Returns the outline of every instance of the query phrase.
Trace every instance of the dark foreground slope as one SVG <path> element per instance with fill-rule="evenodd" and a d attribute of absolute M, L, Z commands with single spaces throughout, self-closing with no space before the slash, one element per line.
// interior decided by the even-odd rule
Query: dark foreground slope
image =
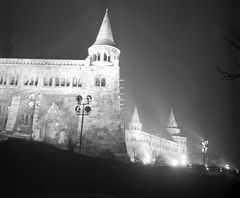
<path fill-rule="evenodd" d="M 0 142 L 0 198 L 3 194 L 8 197 L 81 197 L 202 197 L 232 197 L 234 194 L 237 198 L 239 194 L 239 182 L 234 181 L 230 181 L 224 178 L 196 175 L 190 173 L 183 169 L 176 169 L 169 167 L 152 167 L 134 164 L 127 164 L 119 162 L 106 160 L 79 155 L 68 151 L 60 150 L 52 146 L 37 142 L 32 142 L 25 140 L 11 138 Z"/>

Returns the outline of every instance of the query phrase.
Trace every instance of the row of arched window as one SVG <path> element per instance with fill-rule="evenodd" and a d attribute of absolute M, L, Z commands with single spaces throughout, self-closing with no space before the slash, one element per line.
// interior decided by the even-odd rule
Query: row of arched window
<path fill-rule="evenodd" d="M 82 80 L 83 79 L 74 77 L 75 78 L 66 78 L 54 77 L 56 78 L 50 77 L 44 77 L 43 80 L 43 86 L 45 87 L 49 87 L 53 86 L 58 87 L 70 87 L 72 83 L 72 87 L 82 87 Z M 8 85 L 6 84 L 17 86 L 19 82 L 19 77 L 17 76 L 12 76 L 9 78 L 9 82 L 7 84 L 7 76 L 0 76 L 0 85 Z M 39 77 L 31 77 L 25 76 L 23 84 L 26 86 L 38 86 L 39 82 Z M 95 86 L 98 87 L 105 87 L 106 85 L 106 78 L 101 75 L 95 77 Z"/>
<path fill-rule="evenodd" d="M 14 86 L 18 85 L 18 81 L 19 77 L 17 76 L 10 76 L 9 81 L 9 85 L 16 85 Z M 6 85 L 7 83 L 7 76 L 0 76 L 0 85 Z"/>
<path fill-rule="evenodd" d="M 99 53 L 95 54 L 93 54 L 92 57 L 92 61 L 106 61 L 110 62 L 110 55 L 109 55 L 105 53 L 101 56 L 101 54 Z"/>
<path fill-rule="evenodd" d="M 19 121 L 19 125 L 22 126 L 30 126 L 32 121 L 33 117 L 32 115 L 21 115 L 21 117 Z"/>

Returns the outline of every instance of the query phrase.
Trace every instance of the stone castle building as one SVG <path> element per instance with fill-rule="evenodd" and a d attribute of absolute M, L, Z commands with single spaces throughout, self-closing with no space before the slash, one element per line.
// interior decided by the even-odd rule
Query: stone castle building
<path fill-rule="evenodd" d="M 123 119 L 121 117 L 120 69 L 119 64 L 120 50 L 115 46 L 107 9 L 96 39 L 92 46 L 88 47 L 88 57 L 84 60 L 35 59 L 31 59 L 11 58 L 11 51 L 12 53 L 10 37 L 5 45 L 4 58 L 0 58 L 0 132 L 17 137 L 31 138 L 36 141 L 41 141 L 64 146 L 68 145 L 70 139 L 79 142 L 82 120 L 82 116 L 77 115 L 75 111 L 77 104 L 76 98 L 79 94 L 84 98 L 89 95 L 93 98 L 89 105 L 91 108 L 91 113 L 84 116 L 83 131 L 83 147 L 87 145 L 85 152 L 100 152 L 109 149 L 114 153 L 126 155 L 128 153 L 131 158 L 133 158 L 133 147 L 137 153 L 141 153 L 142 161 L 147 162 L 160 154 L 164 155 L 167 159 L 180 159 L 187 154 L 186 138 L 179 136 L 180 132 L 177 125 L 172 111 L 167 129 L 172 134 L 172 140 L 168 140 L 142 131 L 142 125 L 139 118 L 136 107 L 130 124 L 129 122 L 129 129 L 124 131 Z M 78 143 L 76 149 L 80 146 Z"/>
<path fill-rule="evenodd" d="M 123 119 L 120 114 L 120 73 L 119 64 L 120 50 L 116 47 L 113 37 L 107 9 L 95 42 L 88 49 L 88 57 L 84 60 L 64 60 L 40 59 L 0 58 L 0 131 L 8 133 L 9 135 L 31 137 L 37 141 L 46 141 L 55 144 L 66 144 L 69 138 L 73 137 L 79 140 L 81 121 L 75 111 L 76 104 L 76 96 L 80 95 L 84 98 L 89 94 L 92 98 L 92 102 L 89 104 L 92 110 L 90 114 L 84 117 L 83 137 L 88 139 L 93 144 L 97 144 L 100 150 L 109 149 L 115 153 L 126 153 L 126 147 L 124 139 Z M 6 49 L 8 55 L 11 50 L 9 45 L 5 45 Z M 79 132 L 74 135 L 74 131 Z M 6 55 L 5 57 L 12 57 Z"/>
<path fill-rule="evenodd" d="M 171 135 L 172 139 L 168 139 L 142 131 L 142 124 L 139 118 L 137 107 L 135 106 L 131 122 L 129 123 L 128 128 L 125 132 L 125 138 L 127 147 L 127 151 L 130 158 L 133 161 L 139 160 L 145 164 L 149 163 L 153 163 L 156 158 L 160 156 L 164 158 L 166 163 L 176 165 L 184 165 L 188 162 L 187 147 L 187 138 L 180 135 L 180 130 L 175 119 L 172 109 L 171 110 L 168 123 L 166 129 Z"/>

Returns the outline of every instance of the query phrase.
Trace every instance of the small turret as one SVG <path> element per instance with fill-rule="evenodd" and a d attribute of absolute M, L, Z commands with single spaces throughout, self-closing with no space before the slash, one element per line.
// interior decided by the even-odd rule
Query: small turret
<path fill-rule="evenodd" d="M 110 65 L 119 66 L 119 61 L 120 51 L 115 45 L 112 33 L 110 21 L 108 14 L 108 9 L 106 9 L 106 12 L 104 17 L 99 31 L 96 40 L 92 46 L 88 49 L 89 56 L 91 60 L 91 65 Z"/>
<path fill-rule="evenodd" d="M 179 130 L 178 125 L 176 121 L 173 113 L 172 108 L 171 109 L 171 110 L 168 123 L 166 128 L 168 132 L 172 135 L 180 134 L 180 128 Z"/>
<path fill-rule="evenodd" d="M 132 119 L 128 126 L 129 126 L 129 130 L 137 130 L 142 131 L 142 123 L 140 121 L 138 113 L 137 107 L 135 104 L 135 108 L 133 114 Z"/>

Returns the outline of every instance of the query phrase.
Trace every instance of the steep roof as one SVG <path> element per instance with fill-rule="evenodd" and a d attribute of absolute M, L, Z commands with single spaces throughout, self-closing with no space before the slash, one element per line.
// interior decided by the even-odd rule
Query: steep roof
<path fill-rule="evenodd" d="M 177 128 L 178 126 L 174 116 L 172 108 L 171 109 L 171 110 L 169 118 L 168 127 L 170 127 Z"/>
<path fill-rule="evenodd" d="M 138 112 L 136 104 L 135 107 L 132 118 L 131 123 L 141 123 L 139 117 Z"/>
<path fill-rule="evenodd" d="M 112 33 L 110 21 L 108 13 L 108 9 L 106 9 L 105 15 L 104 17 L 100 28 L 95 42 L 93 45 L 107 45 L 115 47 L 117 46 L 115 45 Z"/>

